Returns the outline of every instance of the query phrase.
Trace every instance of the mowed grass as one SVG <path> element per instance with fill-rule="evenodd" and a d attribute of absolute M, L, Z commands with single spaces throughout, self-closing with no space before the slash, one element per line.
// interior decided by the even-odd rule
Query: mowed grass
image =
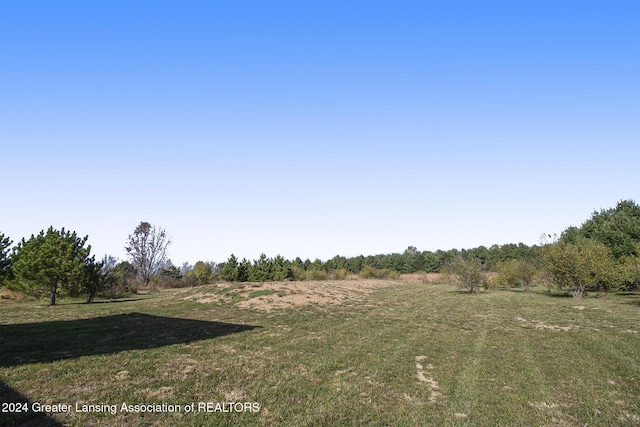
<path fill-rule="evenodd" d="M 237 298 L 204 303 L 184 297 L 204 291 L 229 294 L 219 286 L 158 292 L 124 301 L 88 305 L 66 302 L 54 307 L 33 303 L 0 304 L 0 400 L 49 403 L 118 405 L 117 414 L 68 412 L 41 417 L 30 414 L 0 413 L 0 425 L 145 426 L 247 425 L 252 426 L 328 426 L 355 425 L 390 426 L 470 425 L 485 426 L 583 426 L 640 425 L 640 294 L 628 294 L 578 300 L 537 293 L 491 291 L 478 295 L 461 294 L 448 285 L 397 282 L 351 302 L 323 305 L 311 304 L 265 312 L 239 308 Z M 120 404 L 178 404 L 182 406 L 202 402 L 258 402 L 259 412 L 140 413 L 120 411 Z"/>

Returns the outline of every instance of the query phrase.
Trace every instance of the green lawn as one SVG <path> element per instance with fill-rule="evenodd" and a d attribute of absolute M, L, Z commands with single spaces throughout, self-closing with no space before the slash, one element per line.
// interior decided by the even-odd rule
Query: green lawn
<path fill-rule="evenodd" d="M 249 425 L 315 426 L 342 425 L 439 426 L 443 425 L 512 426 L 583 426 L 640 425 L 640 293 L 581 299 L 495 290 L 478 295 L 459 294 L 453 286 L 396 282 L 359 298 L 339 304 L 310 304 L 265 312 L 239 308 L 238 303 L 247 298 L 279 297 L 272 292 L 231 293 L 219 285 L 136 296 L 127 301 L 84 304 L 62 300 L 60 306 L 48 307 L 44 303 L 0 303 L 0 399 L 6 411 L 9 403 L 27 402 L 28 414 L 0 412 L 0 425 L 142 426 Z M 174 405 L 180 412 L 126 412 L 121 404 Z M 70 404 L 73 408 L 51 416 L 30 412 L 36 404 Z M 211 410 L 229 407 L 228 402 L 250 403 L 246 412 L 205 412 L 207 401 Z M 219 301 L 202 302 L 184 297 L 204 291 L 221 294 Z M 92 412 L 76 412 L 76 406 L 94 405 Z M 195 413 L 185 411 L 194 402 Z M 115 415 L 107 412 L 115 404 Z"/>

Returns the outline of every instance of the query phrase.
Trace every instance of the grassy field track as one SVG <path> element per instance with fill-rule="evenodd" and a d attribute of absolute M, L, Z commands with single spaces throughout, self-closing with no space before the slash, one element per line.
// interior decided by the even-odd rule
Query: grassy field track
<path fill-rule="evenodd" d="M 0 416 L 0 425 L 101 426 L 197 426 L 201 425 L 294 426 L 586 426 L 640 426 L 640 294 L 608 295 L 604 298 L 575 299 L 538 292 L 529 293 L 495 290 L 476 295 L 459 294 L 453 285 L 374 281 L 315 282 L 243 285 L 217 284 L 194 288 L 168 290 L 114 302 L 102 301 L 89 305 L 67 300 L 52 308 L 41 302 L 12 302 L 0 304 L 0 399 L 4 409 Z M 45 404 L 54 405 L 49 413 L 32 411 Z"/>

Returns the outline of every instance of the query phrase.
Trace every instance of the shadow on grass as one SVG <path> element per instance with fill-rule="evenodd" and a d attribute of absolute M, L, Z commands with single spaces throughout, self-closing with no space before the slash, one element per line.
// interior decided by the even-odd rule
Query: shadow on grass
<path fill-rule="evenodd" d="M 544 296 L 551 298 L 556 298 L 565 299 L 567 298 L 571 299 L 575 299 L 575 298 L 572 294 L 564 292 L 554 292 L 550 293 L 547 291 L 538 293 L 539 295 Z"/>
<path fill-rule="evenodd" d="M 638 293 L 633 293 L 629 292 L 631 293 L 619 293 L 615 295 L 624 297 L 624 304 L 632 305 L 640 307 L 640 294 Z"/>
<path fill-rule="evenodd" d="M 114 303 L 133 302 L 141 301 L 151 299 L 151 297 L 140 297 L 136 298 L 119 298 L 102 300 L 94 300 L 90 303 L 86 302 L 74 302 L 69 304 L 83 305 L 92 304 L 90 305 L 99 304 L 110 304 Z"/>
<path fill-rule="evenodd" d="M 0 404 L 2 412 L 0 415 L 0 427 L 12 427 L 16 426 L 27 427 L 63 427 L 63 425 L 44 413 L 32 411 L 32 403 L 28 398 L 12 388 L 0 379 Z M 5 407 L 5 404 L 12 406 Z"/>
<path fill-rule="evenodd" d="M 42 363 L 100 354 L 107 354 L 130 350 L 147 349 L 180 343 L 185 343 L 207 339 L 250 330 L 258 326 L 165 317 L 138 313 L 131 313 L 96 318 L 65 321 L 17 324 L 0 326 L 0 367 L 9 367 L 32 363 Z"/>
<path fill-rule="evenodd" d="M 623 303 L 630 305 L 632 305 L 640 307 L 640 292 L 638 291 L 629 291 L 625 292 L 620 292 L 616 293 L 616 296 L 623 297 L 626 301 Z"/>

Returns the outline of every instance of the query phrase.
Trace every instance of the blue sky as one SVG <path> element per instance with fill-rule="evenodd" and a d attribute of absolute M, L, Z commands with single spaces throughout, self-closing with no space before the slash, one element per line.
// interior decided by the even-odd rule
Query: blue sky
<path fill-rule="evenodd" d="M 593 210 L 614 206 L 619 199 L 640 199 L 640 1 L 583 0 L 267 1 L 58 1 L 4 0 L 0 2 L 0 137 L 3 183 L 0 231 L 16 241 L 53 225 L 87 235 L 96 255 L 110 254 L 123 259 L 126 238 L 143 219 L 166 229 L 173 239 L 169 257 L 176 263 L 226 259 L 231 253 L 254 260 L 260 255 L 327 259 L 334 256 L 401 252 L 410 244 L 424 251 L 510 243 L 535 244 L 543 233 L 556 233 L 585 221 Z"/>

